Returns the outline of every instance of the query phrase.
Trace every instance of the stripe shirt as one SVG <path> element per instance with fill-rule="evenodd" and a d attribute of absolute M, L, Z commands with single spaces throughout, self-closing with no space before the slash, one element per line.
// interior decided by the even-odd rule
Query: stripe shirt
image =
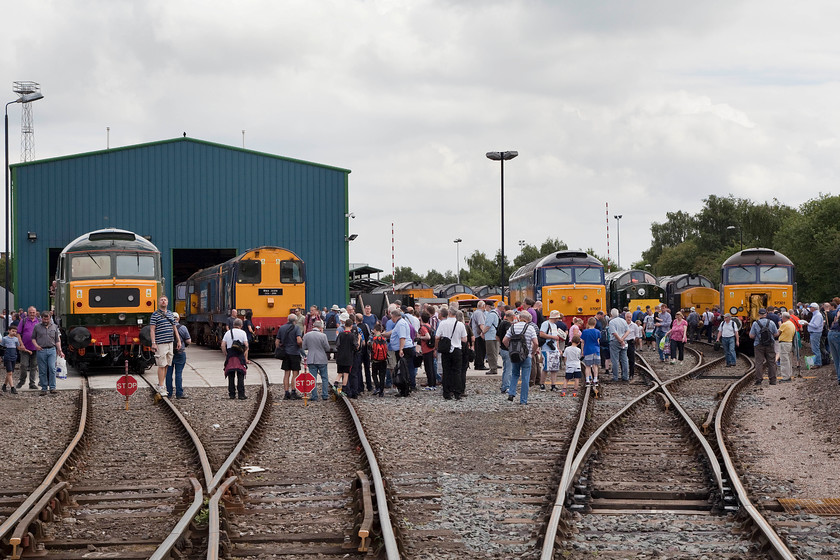
<path fill-rule="evenodd" d="M 163 311 L 158 309 L 151 315 L 150 324 L 155 327 L 155 344 L 162 343 L 169 343 L 174 342 L 174 317 L 170 310 Z"/>

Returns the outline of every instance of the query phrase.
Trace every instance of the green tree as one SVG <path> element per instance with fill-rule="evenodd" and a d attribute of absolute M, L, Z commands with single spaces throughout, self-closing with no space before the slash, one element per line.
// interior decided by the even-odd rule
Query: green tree
<path fill-rule="evenodd" d="M 513 264 L 514 270 L 542 257 L 558 251 L 568 250 L 568 245 L 564 242 L 556 238 L 549 237 L 543 242 L 539 248 L 529 244 L 524 245 L 521 249 L 520 254 L 514 259 Z"/>
<path fill-rule="evenodd" d="M 404 282 L 417 281 L 422 281 L 422 276 L 414 272 L 411 267 L 399 267 L 395 267 L 394 276 L 395 280 L 394 281 L 395 284 Z M 392 275 L 387 275 L 381 278 L 382 282 L 391 283 Z"/>
<path fill-rule="evenodd" d="M 430 269 L 422 280 L 430 286 L 453 283 L 456 281 L 456 275 L 452 271 L 448 270 L 444 273 L 439 272 L 434 269 Z"/>
<path fill-rule="evenodd" d="M 837 218 L 840 214 L 840 196 L 822 195 L 803 204 L 797 213 L 789 217 L 777 232 L 775 239 L 778 250 L 791 259 L 796 267 L 798 282 L 798 299 L 821 302 L 840 295 L 840 276 L 836 273 L 840 268 L 840 223 Z"/>

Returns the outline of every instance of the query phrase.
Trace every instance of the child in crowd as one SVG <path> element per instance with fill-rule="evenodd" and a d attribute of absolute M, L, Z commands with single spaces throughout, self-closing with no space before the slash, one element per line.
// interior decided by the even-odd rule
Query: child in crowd
<path fill-rule="evenodd" d="M 17 325 L 11 325 L 8 330 L 7 334 L 2 338 L 2 345 L 4 349 L 3 360 L 6 372 L 6 378 L 1 391 L 6 392 L 8 387 L 12 394 L 17 394 L 17 390 L 14 384 L 13 376 L 18 355 L 19 349 L 30 354 L 32 353 L 25 348 L 21 339 L 17 331 Z"/>
<path fill-rule="evenodd" d="M 583 364 L 587 371 L 586 382 L 587 386 L 593 385 L 598 385 L 598 377 L 600 361 L 600 342 L 601 332 L 596 328 L 597 322 L 596 317 L 589 317 L 586 328 L 579 337 L 583 344 L 582 354 L 584 355 Z"/>
<path fill-rule="evenodd" d="M 577 396 L 579 381 L 582 377 L 581 368 L 581 352 L 580 345 L 581 341 L 580 337 L 576 336 L 571 339 L 571 345 L 566 348 L 564 352 L 564 356 L 566 363 L 566 370 L 564 387 L 561 396 L 565 396 L 569 381 L 573 380 L 573 396 Z"/>
<path fill-rule="evenodd" d="M 373 335 L 370 342 L 370 353 L 372 365 L 373 380 L 376 388 L 375 394 L 380 397 L 384 397 L 384 387 L 388 353 L 387 346 L 387 340 L 383 335 L 383 325 L 378 321 L 373 328 Z"/>

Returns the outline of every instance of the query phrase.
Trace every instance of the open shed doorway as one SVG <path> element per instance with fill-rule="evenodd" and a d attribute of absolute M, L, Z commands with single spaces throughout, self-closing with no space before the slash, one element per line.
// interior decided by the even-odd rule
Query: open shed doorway
<path fill-rule="evenodd" d="M 184 249 L 172 248 L 172 278 L 169 284 L 170 289 L 169 292 L 174 294 L 174 286 L 187 280 L 191 275 L 200 270 L 208 267 L 220 264 L 236 256 L 238 251 L 234 248 L 222 249 Z"/>

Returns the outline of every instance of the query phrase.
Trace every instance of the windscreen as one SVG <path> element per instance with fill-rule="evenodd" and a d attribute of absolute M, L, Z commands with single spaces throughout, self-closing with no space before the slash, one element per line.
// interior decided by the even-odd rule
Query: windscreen
<path fill-rule="evenodd" d="M 303 283 L 303 274 L 302 263 L 299 261 L 281 261 L 280 266 L 280 281 L 283 283 Z"/>
<path fill-rule="evenodd" d="M 756 283 L 757 279 L 757 274 L 756 267 L 752 265 L 740 265 L 727 268 L 726 276 L 728 284 L 747 284 Z"/>
<path fill-rule="evenodd" d="M 581 284 L 604 284 L 603 272 L 603 268 L 599 266 L 589 266 L 585 267 L 575 267 L 575 282 Z"/>
<path fill-rule="evenodd" d="M 74 255 L 71 259 L 71 265 L 70 270 L 72 279 L 102 278 L 111 276 L 111 257 L 108 255 L 87 253 L 83 255 Z"/>
<path fill-rule="evenodd" d="M 790 268 L 777 265 L 767 265 L 765 266 L 760 266 L 759 271 L 759 282 L 765 283 L 790 284 Z"/>
<path fill-rule="evenodd" d="M 155 259 L 153 256 L 136 254 L 134 255 L 116 255 L 116 276 L 122 278 L 155 278 Z"/>

